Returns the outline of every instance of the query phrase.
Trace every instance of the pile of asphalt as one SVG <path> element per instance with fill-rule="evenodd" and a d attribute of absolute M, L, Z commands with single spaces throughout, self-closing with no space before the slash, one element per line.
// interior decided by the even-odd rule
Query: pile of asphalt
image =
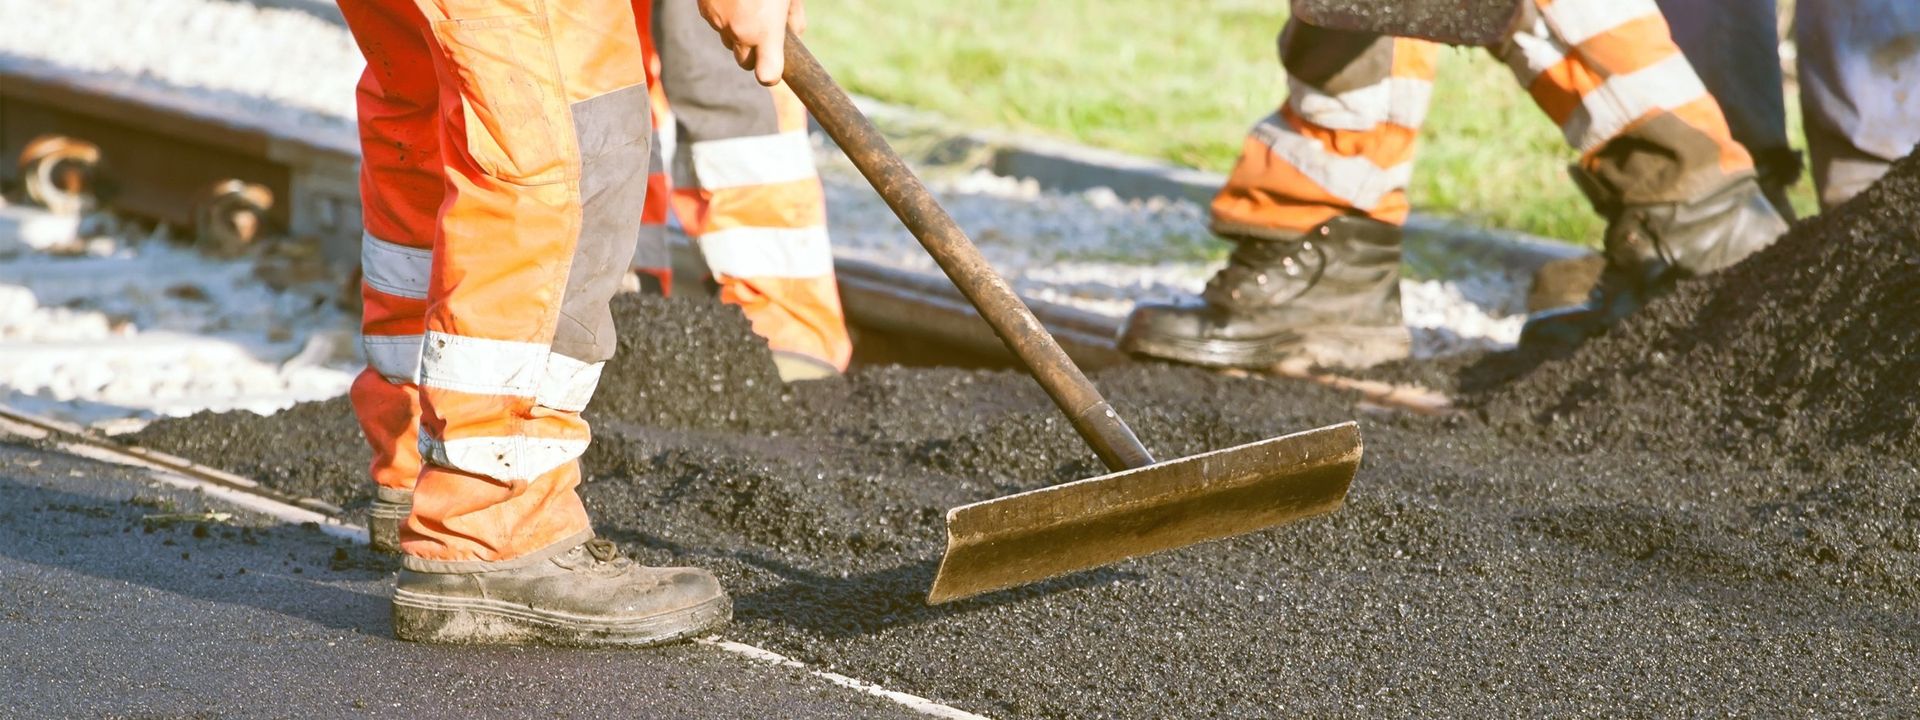
<path fill-rule="evenodd" d="M 793 422 L 789 395 L 771 364 L 769 352 L 739 312 L 692 300 L 626 300 L 619 301 L 621 334 L 616 355 L 605 372 L 606 384 L 618 389 L 598 393 L 587 416 L 594 422 L 606 418 L 639 425 L 688 429 L 775 432 Z M 258 479 L 296 497 L 311 497 L 354 510 L 371 502 L 371 488 L 364 485 L 370 458 L 347 396 L 324 401 L 300 404 L 266 419 L 251 412 L 206 413 L 155 422 L 131 437 L 130 442 L 195 459 L 214 458 L 222 469 Z"/>
<path fill-rule="evenodd" d="M 1519 4 L 1508 0 L 1451 0 L 1440 2 L 1432 0 L 1386 4 L 1375 2 L 1348 0 L 1295 0 L 1290 6 L 1297 17 L 1331 28 L 1352 28 L 1369 32 L 1429 38 L 1457 45 L 1491 46 L 1507 40 L 1504 30 L 1513 24 L 1520 10 Z"/>
<path fill-rule="evenodd" d="M 1280 713 L 1485 715 L 1530 712 L 1672 714 L 1691 711 L 1886 710 L 1912 703 L 1920 508 L 1912 466 L 1868 461 L 1839 476 L 1717 462 L 1714 449 L 1690 453 L 1544 454 L 1474 420 L 1362 419 L 1369 453 L 1346 509 L 1283 529 L 1124 563 L 1113 568 L 940 607 L 921 602 L 943 542 L 942 512 L 953 505 L 1100 473 L 1096 463 L 1029 379 L 1016 373 L 880 367 L 790 390 L 760 382 L 675 408 L 626 417 L 600 412 L 583 492 L 602 532 L 651 563 L 693 563 L 716 569 L 738 598 L 738 619 L 729 635 L 855 675 L 1001 717 L 1273 716 Z M 1095 375 L 1157 453 L 1171 458 L 1352 418 L 1352 398 L 1313 386 L 1159 366 L 1128 366 Z M 282 488 L 331 488 L 334 497 L 364 497 L 359 439 L 318 442 L 352 423 L 337 402 L 275 417 L 211 416 L 160 423 L 140 440 L 251 475 Z M 606 408 L 678 403 L 643 378 L 678 363 L 730 377 L 767 372 L 765 351 L 721 356 L 644 355 L 610 368 L 599 392 Z M 737 314 L 699 302 L 622 299 L 619 317 L 656 323 L 622 350 L 640 353 L 655 339 L 708 338 L 745 331 Z M 763 409 L 773 429 L 734 431 L 744 421 L 728 403 Z M 162 445 L 188 426 L 226 440 L 192 447 Z"/>
<path fill-rule="evenodd" d="M 1684 285 L 1567 358 L 1547 362 L 1486 399 L 1487 410 L 1496 419 L 1537 425 L 1566 447 L 1683 449 L 1710 445 L 1740 455 L 1811 457 L 1861 448 L 1911 458 L 1920 447 L 1920 395 L 1910 391 L 1920 383 L 1920 291 L 1920 156 L 1898 163 L 1881 182 L 1842 207 L 1800 223 L 1778 243 L 1729 270 Z M 1479 368 L 1486 381 L 1526 365 L 1524 358 L 1491 358 Z"/>
<path fill-rule="evenodd" d="M 370 504 L 372 491 L 368 475 L 371 455 L 345 396 L 322 401 L 298 404 L 266 418 L 248 411 L 205 412 L 185 417 L 160 419 L 127 438 L 130 442 L 184 457 L 250 478 L 295 497 L 311 497 L 354 510 Z"/>
<path fill-rule="evenodd" d="M 646 561 L 713 567 L 737 596 L 737 620 L 727 635 L 867 679 L 999 717 L 1370 715 L 1904 714 L 1920 704 L 1911 664 L 1920 648 L 1920 470 L 1907 458 L 1910 334 L 1900 282 L 1914 228 L 1914 163 L 1852 206 L 1801 226 L 1779 246 L 1719 280 L 1691 285 L 1573 357 L 1528 359 L 1531 374 L 1474 396 L 1476 411 L 1444 419 L 1361 414 L 1368 452 L 1346 508 L 1321 519 L 943 606 L 922 603 L 944 540 L 945 508 L 1102 472 L 1030 378 L 1006 371 L 870 367 L 840 379 L 782 388 L 736 312 L 697 301 L 621 298 L 615 310 L 628 337 L 600 385 L 583 492 L 600 530 Z M 1317 386 L 1159 365 L 1129 365 L 1093 376 L 1160 457 L 1183 456 L 1354 418 L 1354 397 Z M 364 498 L 363 451 L 338 403 L 271 417 L 209 416 L 159 423 L 139 440 L 284 487 Z M 1729 426 L 1728 419 L 1772 412 L 1772 422 Z M 177 443 L 191 434 L 222 435 L 222 442 Z M 1696 331 L 1692 322 L 1732 323 L 1728 330 Z M 1483 374 L 1511 358 L 1465 369 Z"/>

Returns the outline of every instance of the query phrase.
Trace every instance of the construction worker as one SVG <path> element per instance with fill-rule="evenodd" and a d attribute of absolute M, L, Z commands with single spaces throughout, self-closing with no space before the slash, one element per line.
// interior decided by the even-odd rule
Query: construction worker
<path fill-rule="evenodd" d="M 730 617 L 730 600 L 712 575 L 699 569 L 641 567 L 593 534 L 576 488 L 589 433 L 580 416 L 615 345 L 609 302 L 630 264 L 645 202 L 651 128 L 637 13 L 629 3 L 571 3 L 531 0 L 348 0 L 340 6 L 368 63 L 357 93 L 362 147 L 364 333 L 369 365 L 352 387 L 351 398 L 374 453 L 375 519 L 400 517 L 397 536 L 404 554 L 393 600 L 394 633 L 401 639 L 458 643 L 546 642 L 570 645 L 648 646 L 718 627 Z M 800 7 L 785 0 L 700 0 L 701 12 L 765 86 L 778 82 L 789 12 L 798 26 Z"/>
<path fill-rule="evenodd" d="M 1835 207 L 1873 183 L 1920 140 L 1920 2 L 1905 0 L 1804 0 L 1795 5 L 1793 27 L 1802 111 L 1814 183 L 1822 209 Z M 1775 0 L 1660 0 L 1661 9 L 1672 25 L 1674 38 L 1727 113 L 1733 136 L 1755 155 L 1762 187 L 1784 208 L 1785 190 L 1798 179 L 1802 164 L 1788 141 Z"/>
<path fill-rule="evenodd" d="M 636 254 L 635 270 L 664 291 L 672 284 L 665 231 L 669 206 L 698 248 L 718 288 L 720 301 L 740 307 L 756 332 L 768 341 L 780 376 L 789 382 L 830 377 L 844 371 L 851 356 L 851 341 L 837 291 L 827 230 L 824 192 L 814 164 L 803 105 L 784 84 L 764 88 L 739 70 L 711 27 L 698 14 L 697 0 L 654 0 L 640 19 L 653 95 L 656 139 L 665 135 L 673 140 L 672 175 L 663 172 L 656 152 L 641 248 Z"/>
<path fill-rule="evenodd" d="M 1236 244 L 1227 266 L 1211 279 L 1198 301 L 1139 305 L 1128 320 L 1120 345 L 1137 354 L 1202 365 L 1261 367 L 1292 359 L 1359 368 L 1406 356 L 1411 342 L 1401 314 L 1397 279 L 1416 137 L 1429 103 L 1439 48 L 1430 42 L 1324 29 L 1290 21 L 1279 37 L 1279 51 L 1290 81 L 1290 95 L 1279 111 L 1255 126 L 1229 179 L 1212 203 L 1212 230 Z M 1631 311 L 1676 277 L 1721 270 L 1772 242 L 1786 226 L 1756 185 L 1753 159 L 1730 135 L 1725 117 L 1674 43 L 1654 0 L 1531 0 L 1510 39 L 1495 51 L 1580 155 L 1572 173 L 1597 210 L 1610 221 L 1605 237 L 1606 270 L 1591 304 L 1530 323 L 1530 335 L 1582 338 Z"/>

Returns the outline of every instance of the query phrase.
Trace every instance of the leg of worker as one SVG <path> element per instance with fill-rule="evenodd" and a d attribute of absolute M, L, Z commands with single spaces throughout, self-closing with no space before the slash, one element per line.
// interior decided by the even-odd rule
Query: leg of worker
<path fill-rule="evenodd" d="M 1580 155 L 1579 168 L 1623 202 L 1682 201 L 1724 184 L 1728 178 L 1752 176 L 1752 157 L 1734 140 L 1724 115 L 1670 35 L 1664 19 L 1652 0 L 1536 0 L 1523 25 L 1501 53 L 1519 79 Z"/>
<path fill-rule="evenodd" d="M 1406 187 L 1412 171 L 1416 135 L 1428 108 L 1438 47 L 1421 41 L 1329 30 L 1290 21 L 1280 37 L 1280 55 L 1289 77 L 1290 93 L 1282 108 L 1254 127 L 1230 176 L 1212 204 L 1212 230 L 1237 245 L 1227 267 L 1210 281 L 1199 302 L 1140 305 L 1130 318 L 1120 343 L 1128 352 L 1196 364 L 1260 367 L 1298 358 L 1331 365 L 1364 366 L 1406 355 L 1409 341 L 1398 303 L 1400 228 L 1409 212 Z"/>
<path fill-rule="evenodd" d="M 1437 46 L 1421 41 L 1329 30 L 1291 21 L 1278 39 L 1281 61 L 1288 74 L 1289 95 L 1282 107 L 1252 128 L 1230 177 L 1211 204 L 1212 230 L 1224 237 L 1293 238 L 1335 217 L 1357 215 L 1396 225 L 1404 223 L 1410 209 L 1405 189 L 1412 172 L 1416 137 L 1429 105 L 1438 54 Z"/>
<path fill-rule="evenodd" d="M 1771 243 L 1786 226 L 1758 188 L 1750 154 L 1735 140 L 1719 107 L 1672 40 L 1665 21 L 1652 0 L 1535 0 L 1510 42 L 1498 51 L 1539 105 L 1557 123 L 1580 157 L 1573 173 L 1598 211 L 1610 220 L 1605 243 L 1607 269 L 1593 302 L 1579 310 L 1536 319 L 1522 337 L 1559 342 L 1578 341 L 1629 313 L 1678 277 L 1721 270 Z"/>
<path fill-rule="evenodd" d="M 368 365 L 351 387 L 351 399 L 373 455 L 371 473 L 377 487 L 368 527 L 372 546 L 381 551 L 398 552 L 398 526 L 406 514 L 421 465 L 416 432 L 419 419 L 419 392 L 416 382 L 426 306 L 427 280 L 438 211 L 444 196 L 436 114 L 438 86 L 431 72 L 419 71 L 432 66 L 425 19 L 411 2 L 345 2 L 340 7 L 365 56 L 388 61 L 368 64 L 357 89 L 358 125 L 362 143 L 361 186 L 364 234 L 362 249 L 363 342 Z"/>
<path fill-rule="evenodd" d="M 657 0 L 653 27 L 662 61 L 663 86 L 679 129 L 673 168 L 677 214 L 683 227 L 695 239 L 720 288 L 721 301 L 739 306 L 760 335 L 766 338 L 786 378 L 818 377 L 844 370 L 851 355 L 851 343 L 835 281 L 825 219 L 824 193 L 813 163 L 804 107 L 784 84 L 768 90 L 743 73 L 699 14 L 695 0 Z"/>
<path fill-rule="evenodd" d="M 1732 137 L 1743 145 L 1754 159 L 1758 181 L 1771 202 L 1784 214 L 1791 215 L 1785 192 L 1799 180 L 1802 166 L 1799 154 L 1793 149 L 1788 138 L 1780 58 L 1776 0 L 1657 0 L 1659 9 L 1667 20 L 1674 40 L 1726 116 Z"/>
<path fill-rule="evenodd" d="M 672 188 L 661 158 L 671 149 L 662 141 L 670 138 L 673 124 L 659 78 L 661 61 L 652 31 L 653 0 L 631 0 L 645 65 L 645 74 L 651 106 L 653 152 L 649 154 L 646 200 L 632 265 L 634 275 L 640 292 L 665 296 L 671 294 L 673 279 L 668 229 Z"/>
<path fill-rule="evenodd" d="M 420 444 L 424 465 L 401 537 L 405 555 L 394 598 L 395 633 L 405 639 L 457 642 L 505 642 L 532 639 L 573 644 L 648 644 L 703 630 L 726 617 L 726 598 L 710 576 L 695 570 L 639 568 L 592 535 L 576 488 L 589 431 L 581 415 L 616 344 L 608 304 L 630 262 L 644 202 L 650 120 L 637 30 L 630 6 L 513 0 L 437 0 L 420 4 L 429 22 L 439 96 L 444 197 L 435 234 L 419 374 L 422 404 Z"/>
<path fill-rule="evenodd" d="M 631 266 L 641 293 L 670 296 L 673 282 L 672 259 L 668 233 L 669 205 L 671 186 L 657 153 L 652 153 L 646 180 L 648 192 Z M 657 126 L 652 136 L 657 148 L 660 135 Z"/>
<path fill-rule="evenodd" d="M 1838 205 L 1875 182 L 1894 161 L 1911 153 L 1920 141 L 1920 4 L 1907 0 L 1803 0 L 1796 7 L 1796 34 L 1802 106 L 1815 180 L 1823 208 Z"/>

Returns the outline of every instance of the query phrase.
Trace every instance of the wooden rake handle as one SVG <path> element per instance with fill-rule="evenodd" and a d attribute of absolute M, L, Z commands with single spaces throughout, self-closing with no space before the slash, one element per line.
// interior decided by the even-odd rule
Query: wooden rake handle
<path fill-rule="evenodd" d="M 1028 371 L 1037 380 L 1109 469 L 1115 472 L 1154 464 L 1151 454 L 1012 289 L 985 260 L 967 236 L 798 38 L 789 32 L 786 39 L 784 79 L 816 119 Z"/>

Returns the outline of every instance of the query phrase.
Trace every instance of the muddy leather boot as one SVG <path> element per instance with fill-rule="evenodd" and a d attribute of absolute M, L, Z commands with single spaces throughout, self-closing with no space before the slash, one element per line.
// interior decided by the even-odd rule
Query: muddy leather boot
<path fill-rule="evenodd" d="M 412 491 L 376 486 L 376 496 L 369 510 L 368 527 L 370 549 L 376 552 L 391 554 L 399 554 L 399 526 L 411 511 Z"/>
<path fill-rule="evenodd" d="M 1403 320 L 1399 296 L 1401 230 L 1397 226 L 1361 217 L 1341 216 L 1293 238 L 1240 238 L 1226 266 L 1210 280 L 1199 301 L 1139 305 L 1133 310 L 1120 339 L 1120 348 L 1134 354 L 1198 365 L 1259 368 L 1301 358 L 1326 366 L 1365 367 L 1408 356 L 1411 340 Z"/>
<path fill-rule="evenodd" d="M 1611 218 L 1605 238 L 1606 267 L 1586 304 L 1536 314 L 1524 325 L 1520 340 L 1522 347 L 1573 346 L 1615 324 L 1682 279 L 1719 271 L 1774 243 L 1788 228 L 1753 177 L 1744 175 L 1690 202 L 1627 205 L 1610 202 L 1586 182 L 1581 182 L 1600 211 Z"/>
<path fill-rule="evenodd" d="M 479 572 L 432 572 L 433 563 L 407 556 L 399 573 L 391 608 L 395 636 L 406 641 L 458 644 L 510 644 L 539 643 L 575 647 L 645 647 L 681 640 L 719 628 L 731 618 L 731 601 L 712 574 L 698 568 L 647 568 L 622 555 L 610 541 L 594 539 L 568 549 L 544 552 L 503 563 L 508 567 Z"/>

